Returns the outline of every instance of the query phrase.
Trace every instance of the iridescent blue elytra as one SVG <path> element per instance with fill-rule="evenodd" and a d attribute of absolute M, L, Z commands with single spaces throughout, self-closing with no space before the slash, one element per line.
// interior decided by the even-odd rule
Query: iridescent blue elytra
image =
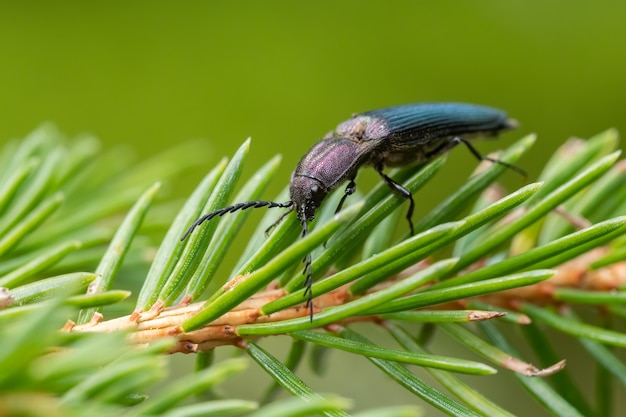
<path fill-rule="evenodd" d="M 524 174 L 520 168 L 483 156 L 467 141 L 476 137 L 495 137 L 499 132 L 517 127 L 517 122 L 508 118 L 505 112 L 491 107 L 458 103 L 423 103 L 391 107 L 358 114 L 340 124 L 312 147 L 300 160 L 291 176 L 289 202 L 280 203 L 267 201 L 254 201 L 235 204 L 202 216 L 186 232 L 181 240 L 203 222 L 224 214 L 249 208 L 280 207 L 288 209 L 268 230 L 280 222 L 288 213 L 295 211 L 302 227 L 302 237 L 308 234 L 308 222 L 314 219 L 316 211 L 330 192 L 348 180 L 348 184 L 336 211 L 340 210 L 346 198 L 356 190 L 355 178 L 359 169 L 366 165 L 372 166 L 393 192 L 411 201 L 406 217 L 413 233 L 412 216 L 415 204 L 411 193 L 384 173 L 383 168 L 424 163 L 462 143 L 480 160 L 486 160 L 505 165 Z M 305 294 L 311 317 L 313 311 L 311 287 L 312 283 L 311 258 L 310 253 L 305 259 Z"/>

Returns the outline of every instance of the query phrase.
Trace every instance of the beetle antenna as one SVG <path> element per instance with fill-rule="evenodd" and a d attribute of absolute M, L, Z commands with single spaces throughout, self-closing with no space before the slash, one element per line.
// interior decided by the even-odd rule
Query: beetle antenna
<path fill-rule="evenodd" d="M 307 299 L 305 307 L 309 309 L 309 316 L 311 323 L 313 319 L 313 298 L 312 285 L 313 281 L 312 276 L 312 257 L 310 253 L 302 260 L 305 265 L 302 273 L 305 276 L 304 285 L 305 290 L 303 296 Z M 308 228 L 307 221 L 304 215 L 301 216 L 302 232 L 301 237 L 303 238 L 307 236 L 308 232 Z"/>
<path fill-rule="evenodd" d="M 212 219 L 215 217 L 241 210 L 244 210 L 250 208 L 260 208 L 264 207 L 271 208 L 290 208 L 289 213 L 292 209 L 293 201 L 289 201 L 284 203 L 279 203 L 268 201 L 251 201 L 249 202 L 239 203 L 212 212 L 204 215 L 194 222 L 183 235 L 180 240 L 181 241 L 185 240 L 189 234 L 193 232 L 193 230 L 204 222 Z M 280 219 L 284 218 L 283 214 Z"/>

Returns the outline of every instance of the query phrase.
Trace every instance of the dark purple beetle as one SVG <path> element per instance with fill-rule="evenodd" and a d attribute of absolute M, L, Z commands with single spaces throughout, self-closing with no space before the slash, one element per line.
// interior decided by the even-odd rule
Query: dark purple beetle
<path fill-rule="evenodd" d="M 316 211 L 329 193 L 347 180 L 348 184 L 336 210 L 341 209 L 346 198 L 356 190 L 355 178 L 359 169 L 365 165 L 371 165 L 380 175 L 393 192 L 410 201 L 407 219 L 413 234 L 412 216 L 415 204 L 411 193 L 384 173 L 383 168 L 418 164 L 422 164 L 450 150 L 460 143 L 465 144 L 473 155 L 480 160 L 486 160 L 504 165 L 526 176 L 525 172 L 519 168 L 501 161 L 482 156 L 468 141 L 476 137 L 495 137 L 502 131 L 517 127 L 517 122 L 511 119 L 501 110 L 479 105 L 456 103 L 424 103 L 398 106 L 361 113 L 340 124 L 317 143 L 302 157 L 291 176 L 290 187 L 290 201 L 282 203 L 266 201 L 255 201 L 240 203 L 206 214 L 193 223 L 181 238 L 182 241 L 200 224 L 215 217 L 240 210 L 264 207 L 289 209 L 278 220 L 267 229 L 266 233 L 294 210 L 302 226 L 302 238 L 308 234 L 308 222 L 314 219 Z M 312 320 L 312 286 L 311 254 L 304 259 L 305 295 Z"/>

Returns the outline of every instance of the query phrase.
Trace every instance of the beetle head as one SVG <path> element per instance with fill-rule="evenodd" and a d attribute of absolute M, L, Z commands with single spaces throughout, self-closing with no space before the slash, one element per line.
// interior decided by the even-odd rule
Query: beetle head
<path fill-rule="evenodd" d="M 299 219 L 309 221 L 313 220 L 315 216 L 315 212 L 320 205 L 328 193 L 326 189 L 319 180 L 312 177 L 300 175 L 294 175 L 291 180 L 290 187 L 290 195 Z"/>

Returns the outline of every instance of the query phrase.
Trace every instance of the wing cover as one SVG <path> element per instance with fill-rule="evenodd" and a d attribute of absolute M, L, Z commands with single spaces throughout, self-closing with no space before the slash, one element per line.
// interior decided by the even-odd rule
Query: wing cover
<path fill-rule="evenodd" d="M 484 106 L 458 103 L 423 103 L 398 106 L 365 112 L 356 117 L 371 118 L 373 123 L 385 125 L 385 129 L 380 134 L 409 137 L 414 139 L 419 138 L 429 139 L 434 137 L 453 136 L 471 133 L 497 131 L 507 129 L 514 126 L 507 118 L 506 113 L 496 109 Z"/>

